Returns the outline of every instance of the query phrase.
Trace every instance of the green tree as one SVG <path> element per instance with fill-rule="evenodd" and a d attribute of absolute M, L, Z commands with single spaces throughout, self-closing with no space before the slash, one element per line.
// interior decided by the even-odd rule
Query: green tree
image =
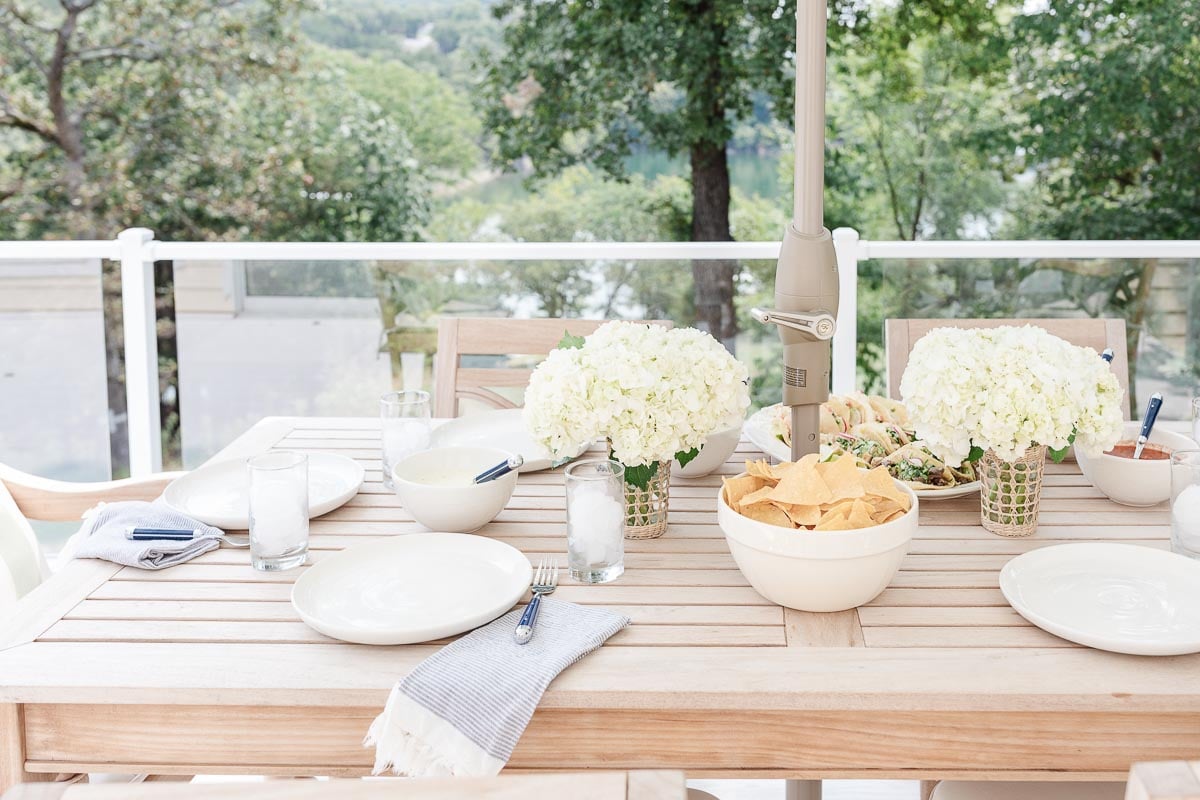
<path fill-rule="evenodd" d="M 727 147 L 738 123 L 753 113 L 752 93 L 760 90 L 776 98 L 781 116 L 789 115 L 792 79 L 786 67 L 794 39 L 793 10 L 775 0 L 691 0 L 675 3 L 623 0 L 601 3 L 546 3 L 535 0 L 504 0 L 494 11 L 505 23 L 503 52 L 488 60 L 484 91 L 487 127 L 496 134 L 499 155 L 506 163 L 529 156 L 537 176 L 553 175 L 572 164 L 589 162 L 614 175 L 624 177 L 624 161 L 637 141 L 672 154 L 685 153 L 689 159 L 692 201 L 689 238 L 699 241 L 730 241 L 730 187 Z M 735 262 L 698 262 L 692 264 L 696 323 L 729 343 L 738 329 L 733 305 Z"/>
<path fill-rule="evenodd" d="M 294 40 L 293 21 L 304 0 L 59 0 L 53 3 L 30 0 L 2 0 L 0 10 L 0 130 L 9 131 L 0 144 L 8 148 L 0 178 L 0 196 L 8 235 L 94 237 L 108 234 L 131 219 L 126 194 L 137 181 L 135 170 L 146 152 L 171 151 L 174 142 L 194 138 L 194 127 L 209 124 L 191 116 L 195 101 L 213 89 L 233 82 L 254 81 L 295 68 L 290 49 Z"/>
<path fill-rule="evenodd" d="M 337 51 L 321 48 L 319 52 L 321 61 L 341 71 L 347 87 L 363 97 L 376 103 L 388 118 L 405 133 L 422 168 L 445 181 L 461 179 L 482 164 L 482 152 L 479 143 L 482 137 L 481 123 L 466 92 L 453 87 L 432 70 L 413 68 L 401 62 L 374 56 L 364 58 L 347 51 Z"/>
<path fill-rule="evenodd" d="M 790 122 L 794 76 L 795 0 L 688 0 L 667 3 L 654 0 L 616 0 L 600 3 L 547 3 L 536 0 L 502 0 L 494 10 L 505 23 L 503 50 L 486 60 L 487 74 L 481 89 L 487 105 L 485 126 L 496 134 L 498 156 L 507 164 L 528 157 L 536 176 L 553 175 L 572 163 L 591 163 L 616 176 L 624 176 L 624 163 L 635 143 L 689 156 L 692 197 L 690 238 L 699 241 L 729 241 L 731 196 L 727 152 L 740 124 L 756 118 L 756 111 Z M 903 50 L 918 34 L 945 29 L 971 33 L 993 20 L 992 2 L 974 0 L 943 3 L 905 2 L 879 5 L 887 19 L 876 25 L 877 5 L 852 0 L 832 0 L 830 37 L 848 42 L 877 41 L 881 49 Z M 693 264 L 696 323 L 728 343 L 738 329 L 733 301 L 736 263 L 700 261 Z M 755 99 L 765 100 L 765 107 L 756 109 Z"/>
<path fill-rule="evenodd" d="M 1046 10 L 1018 17 L 1014 23 L 1013 53 L 1018 103 L 1029 120 L 1021 138 L 1037 176 L 1037 189 L 1044 207 L 1028 227 L 1030 231 L 1063 238 L 1195 238 L 1200 236 L 1200 148 L 1196 147 L 1200 120 L 1200 6 L 1194 3 L 1165 3 L 1152 0 L 1077 0 L 1051 3 Z"/>

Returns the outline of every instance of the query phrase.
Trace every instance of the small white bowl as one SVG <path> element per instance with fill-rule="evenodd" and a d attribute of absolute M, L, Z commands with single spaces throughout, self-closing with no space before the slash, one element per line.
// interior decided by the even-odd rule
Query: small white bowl
<path fill-rule="evenodd" d="M 722 466 L 735 451 L 740 440 L 743 424 L 740 421 L 737 425 L 714 432 L 707 437 L 701 447 L 698 455 L 682 468 L 676 460 L 673 466 L 673 473 L 682 477 L 700 477 L 710 474 Z"/>
<path fill-rule="evenodd" d="M 415 520 L 431 530 L 464 533 L 473 532 L 494 519 L 506 505 L 514 490 L 519 474 L 514 470 L 494 480 L 479 484 L 470 483 L 473 477 L 511 457 L 508 451 L 479 447 L 444 447 L 412 454 L 395 465 L 392 474 L 396 494 Z"/>
<path fill-rule="evenodd" d="M 723 487 L 718 496 L 718 520 L 737 565 L 755 590 L 770 601 L 789 608 L 813 612 L 836 612 L 857 607 L 872 600 L 886 588 L 899 568 L 918 526 L 918 499 L 909 487 L 897 481 L 896 485 L 909 495 L 912 504 L 908 512 L 898 519 L 869 528 L 841 531 L 793 530 L 753 520 L 734 511 L 725 500 Z"/>
<path fill-rule="evenodd" d="M 1124 505 L 1139 507 L 1153 506 L 1169 499 L 1171 492 L 1171 472 L 1169 459 L 1137 460 L 1105 454 L 1095 457 L 1089 456 L 1080 448 L 1075 448 L 1075 458 L 1085 478 L 1110 499 Z M 1193 449 L 1198 446 L 1192 439 L 1159 426 L 1152 430 L 1148 441 L 1172 450 Z M 1121 441 L 1136 440 L 1141 426 L 1138 420 L 1124 424 Z"/>

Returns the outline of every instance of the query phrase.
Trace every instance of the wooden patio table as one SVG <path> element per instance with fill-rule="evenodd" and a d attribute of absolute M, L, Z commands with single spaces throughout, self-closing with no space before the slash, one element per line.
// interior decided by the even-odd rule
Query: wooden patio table
<path fill-rule="evenodd" d="M 1105 499 L 1069 464 L 1047 466 L 1040 531 L 1029 539 L 1004 539 L 981 529 L 977 497 L 921 503 L 920 530 L 896 578 L 877 599 L 855 611 L 819 615 L 785 610 L 759 597 L 736 568 L 716 523 L 715 498 L 721 476 L 673 480 L 669 531 L 658 540 L 627 541 L 626 575 L 609 585 L 585 586 L 566 580 L 554 597 L 624 610 L 634 623 L 552 683 L 510 763 L 511 770 L 684 769 L 691 777 L 1079 779 L 1124 780 L 1132 762 L 1194 759 L 1200 752 L 1200 656 L 1143 659 L 1082 648 L 1032 627 L 1010 609 L 998 589 L 998 569 L 1015 554 L 1059 542 L 1101 540 L 1167 547 L 1168 511 L 1122 507 Z M 74 561 L 30 596 L 0 634 L 0 787 L 76 771 L 351 776 L 369 773 L 373 756 L 361 739 L 394 682 L 439 645 L 372 647 L 335 642 L 303 625 L 288 601 L 298 571 L 255 573 L 244 550 L 223 548 L 180 566 L 154 573 L 96 561 Z M 367 482 L 356 499 L 311 524 L 311 562 L 358 543 L 420 529 L 380 482 L 378 420 L 352 418 L 267 418 L 215 458 L 242 457 L 274 448 L 347 454 L 367 466 Z M 479 533 L 506 541 L 532 556 L 565 552 L 565 513 L 561 470 L 522 475 L 507 509 Z M 759 451 L 745 442 L 720 473 L 734 474 Z"/>

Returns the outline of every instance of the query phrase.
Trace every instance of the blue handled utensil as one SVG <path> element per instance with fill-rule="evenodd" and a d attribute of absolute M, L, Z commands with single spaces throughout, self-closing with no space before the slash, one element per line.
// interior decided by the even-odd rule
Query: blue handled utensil
<path fill-rule="evenodd" d="M 1141 428 L 1138 436 L 1133 458 L 1139 460 L 1144 447 L 1147 441 L 1163 402 L 1163 398 L 1160 393 L 1156 392 L 1150 398 L 1143 420 Z"/>
<path fill-rule="evenodd" d="M 524 459 L 522 455 L 518 454 L 511 457 L 506 461 L 496 465 L 488 469 L 476 476 L 473 480 L 474 485 L 494 480 L 516 469 L 523 465 Z"/>
<path fill-rule="evenodd" d="M 1111 364 L 1114 358 L 1114 351 L 1110 348 L 1106 348 L 1101 354 L 1101 358 L 1105 361 Z"/>
<path fill-rule="evenodd" d="M 544 558 L 540 559 L 531 584 L 532 599 L 524 611 L 514 632 L 514 639 L 517 644 L 524 645 L 531 640 L 541 602 L 541 596 L 552 593 L 556 589 L 558 581 L 559 566 L 556 559 L 553 563 Z"/>
<path fill-rule="evenodd" d="M 161 540 L 186 541 L 197 538 L 200 534 L 198 530 L 146 527 L 127 527 L 125 537 L 130 540 L 139 541 Z"/>

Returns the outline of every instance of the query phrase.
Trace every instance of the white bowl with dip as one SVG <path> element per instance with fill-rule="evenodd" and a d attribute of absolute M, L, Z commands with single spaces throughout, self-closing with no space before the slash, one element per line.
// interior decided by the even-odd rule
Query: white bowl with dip
<path fill-rule="evenodd" d="M 473 532 L 494 519 L 507 504 L 515 488 L 519 473 L 514 470 L 494 480 L 479 484 L 472 483 L 474 476 L 512 457 L 508 451 L 482 447 L 444 447 L 420 452 L 403 459 L 394 466 L 392 474 L 396 495 L 418 523 L 431 530 L 462 533 Z"/>
<path fill-rule="evenodd" d="M 1186 436 L 1158 427 L 1152 430 L 1142 458 L 1138 460 L 1106 453 L 1097 457 L 1089 456 L 1080 448 L 1075 448 L 1076 459 L 1085 478 L 1110 499 L 1124 505 L 1139 507 L 1154 506 L 1169 499 L 1171 492 L 1170 452 L 1183 449 L 1194 449 L 1198 445 Z M 1141 425 L 1139 421 L 1125 423 L 1118 448 L 1123 444 L 1136 441 Z M 1161 458 L 1149 458 L 1153 450 L 1167 455 Z"/>

